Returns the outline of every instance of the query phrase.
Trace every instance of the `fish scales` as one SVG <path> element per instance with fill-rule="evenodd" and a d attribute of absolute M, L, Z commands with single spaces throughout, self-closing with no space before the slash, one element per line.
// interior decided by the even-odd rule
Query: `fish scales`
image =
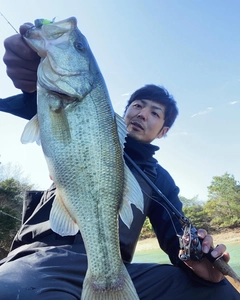
<path fill-rule="evenodd" d="M 50 222 L 52 230 L 63 236 L 76 234 L 79 228 L 84 241 L 88 260 L 88 267 L 83 286 L 81 299 L 139 299 L 130 277 L 121 259 L 119 244 L 118 221 L 119 213 L 126 225 L 130 227 L 132 215 L 121 214 L 124 206 L 130 207 L 130 199 L 139 209 L 143 210 L 143 200 L 140 188 L 133 176 L 126 166 L 123 159 L 124 121 L 114 113 L 104 80 L 86 40 L 77 27 L 77 20 L 74 17 L 54 23 L 41 24 L 29 30 L 25 36 L 26 42 L 42 57 L 38 70 L 38 113 L 25 127 L 22 137 L 23 143 L 36 141 L 41 144 L 47 163 L 50 175 L 56 186 L 56 196 L 50 214 Z"/>

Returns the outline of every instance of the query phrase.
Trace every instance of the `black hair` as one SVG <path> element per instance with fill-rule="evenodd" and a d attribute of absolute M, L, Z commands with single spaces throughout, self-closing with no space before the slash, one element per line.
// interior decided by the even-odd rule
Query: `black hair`
<path fill-rule="evenodd" d="M 165 109 L 165 119 L 164 126 L 171 127 L 176 119 L 178 112 L 177 104 L 172 95 L 170 95 L 168 91 L 163 87 L 152 84 L 148 84 L 134 92 L 129 99 L 125 108 L 124 114 L 125 116 L 126 111 L 130 105 L 133 101 L 138 100 L 144 99 L 151 100 L 160 104 L 164 105 Z"/>

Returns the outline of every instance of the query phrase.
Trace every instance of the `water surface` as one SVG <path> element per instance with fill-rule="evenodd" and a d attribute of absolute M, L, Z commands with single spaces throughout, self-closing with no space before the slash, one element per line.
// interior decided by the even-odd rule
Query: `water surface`
<path fill-rule="evenodd" d="M 133 262 L 158 263 L 162 263 L 162 264 L 166 263 L 170 263 L 168 256 L 161 250 L 160 249 L 157 249 L 153 250 L 148 250 L 144 251 L 136 252 L 133 259 Z M 229 264 L 240 277 L 240 244 L 236 243 L 227 243 L 226 241 L 227 250 L 230 254 L 231 259 L 229 263 Z"/>

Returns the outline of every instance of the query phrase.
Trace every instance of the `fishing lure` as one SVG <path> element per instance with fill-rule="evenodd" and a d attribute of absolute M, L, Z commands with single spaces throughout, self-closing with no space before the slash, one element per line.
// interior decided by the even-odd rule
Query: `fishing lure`
<path fill-rule="evenodd" d="M 54 23 L 55 19 L 54 17 L 52 20 L 44 19 L 36 19 L 34 22 L 35 27 L 39 28 L 43 25 L 45 25 L 49 24 Z"/>

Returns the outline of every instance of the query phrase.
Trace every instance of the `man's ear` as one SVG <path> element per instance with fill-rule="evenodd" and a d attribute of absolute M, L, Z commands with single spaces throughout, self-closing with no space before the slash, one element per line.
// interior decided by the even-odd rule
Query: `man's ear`
<path fill-rule="evenodd" d="M 168 132 L 169 128 L 170 127 L 164 126 L 161 130 L 157 136 L 157 138 L 161 139 L 159 138 L 161 138 Z"/>

